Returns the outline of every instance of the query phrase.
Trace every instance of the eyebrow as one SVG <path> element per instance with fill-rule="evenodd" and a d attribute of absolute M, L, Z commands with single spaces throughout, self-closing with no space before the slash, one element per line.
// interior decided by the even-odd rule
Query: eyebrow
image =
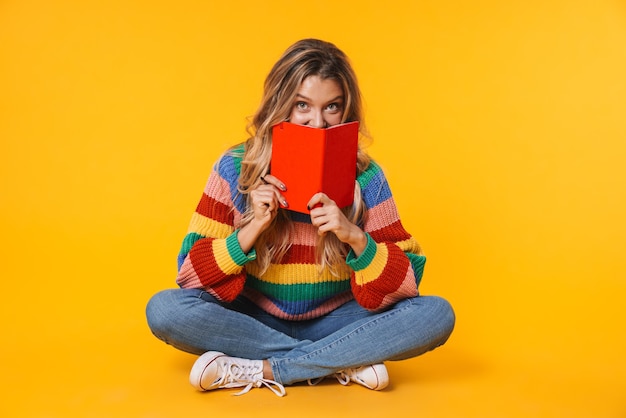
<path fill-rule="evenodd" d="M 327 102 L 330 103 L 340 100 L 344 100 L 344 96 L 342 95 L 340 95 L 336 97 Z M 308 101 L 312 101 L 312 99 L 297 92 L 296 97 L 298 97 Z"/>

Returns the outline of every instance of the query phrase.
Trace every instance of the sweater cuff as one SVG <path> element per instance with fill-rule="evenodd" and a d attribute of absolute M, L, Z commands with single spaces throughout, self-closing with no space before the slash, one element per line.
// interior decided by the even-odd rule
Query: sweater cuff
<path fill-rule="evenodd" d="M 237 236 L 239 229 L 237 229 L 230 235 L 226 239 L 226 246 L 228 250 L 229 254 L 237 265 L 242 266 L 248 262 L 256 259 L 256 252 L 254 248 L 247 253 L 249 254 L 245 254 L 241 248 Z"/>
<path fill-rule="evenodd" d="M 352 249 L 349 252 L 346 258 L 346 264 L 350 267 L 355 271 L 359 271 L 364 269 L 368 267 L 374 258 L 376 254 L 377 250 L 377 245 L 373 238 L 367 233 L 365 233 L 367 238 L 367 243 L 365 248 L 361 255 L 357 257 Z"/>

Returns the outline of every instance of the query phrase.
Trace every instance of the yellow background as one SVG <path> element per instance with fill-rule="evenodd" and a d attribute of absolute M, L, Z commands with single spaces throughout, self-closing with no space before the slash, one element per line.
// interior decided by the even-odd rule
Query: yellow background
<path fill-rule="evenodd" d="M 626 417 L 624 310 L 626 267 L 626 4 L 622 1 L 543 0 L 517 1 L 261 1 L 4 1 L 0 1 L 0 186 L 2 300 L 0 304 L 1 417 L 33 417 L 333 416 L 508 417 Z M 387 172 L 404 224 L 425 247 L 429 260 L 421 291 L 447 297 L 457 310 L 457 328 L 447 345 L 422 357 L 389 365 L 391 389 L 378 393 L 328 382 L 314 388 L 295 386 L 283 400 L 262 389 L 236 399 L 228 390 L 199 394 L 186 383 L 193 358 L 153 339 L 144 320 L 144 304 L 155 291 L 174 286 L 176 254 L 214 159 L 228 146 L 245 138 L 245 119 L 257 109 L 264 77 L 286 46 L 305 36 L 333 41 L 351 57 L 365 95 L 366 117 L 374 141 L 369 150 Z"/>

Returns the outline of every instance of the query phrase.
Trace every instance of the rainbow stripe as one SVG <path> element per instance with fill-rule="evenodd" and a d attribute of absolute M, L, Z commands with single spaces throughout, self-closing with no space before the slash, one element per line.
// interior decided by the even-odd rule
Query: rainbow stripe
<path fill-rule="evenodd" d="M 245 210 L 245 203 L 237 191 L 238 178 L 241 170 L 241 156 L 243 148 L 239 146 L 219 160 L 212 171 L 190 223 L 179 253 L 177 283 L 183 288 L 203 288 L 221 300 L 229 302 L 241 295 L 251 300 L 270 314 L 289 320 L 304 320 L 324 315 L 352 298 L 369 310 L 381 310 L 404 298 L 416 296 L 426 260 L 414 238 L 403 228 L 387 181 L 379 165 L 374 162 L 358 177 L 367 211 L 363 228 L 368 237 L 367 248 L 358 258 L 350 251 L 346 260 L 352 274 L 339 278 L 326 271 L 320 272 L 315 262 L 316 228 L 311 225 L 308 215 L 287 211 L 294 224 L 291 248 L 282 260 L 272 265 L 262 275 L 253 261 L 256 257 L 255 250 L 245 255 L 238 244 L 236 224 Z"/>

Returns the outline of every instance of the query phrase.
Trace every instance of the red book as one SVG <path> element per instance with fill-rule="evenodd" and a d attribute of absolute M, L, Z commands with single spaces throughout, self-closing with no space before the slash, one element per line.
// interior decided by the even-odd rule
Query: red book
<path fill-rule="evenodd" d="M 273 127 L 272 144 L 271 174 L 286 184 L 287 190 L 283 194 L 289 205 L 288 209 L 308 214 L 307 203 L 317 192 L 324 192 L 341 208 L 349 206 L 353 203 L 355 185 L 359 122 L 350 122 L 323 129 L 283 122 Z"/>

